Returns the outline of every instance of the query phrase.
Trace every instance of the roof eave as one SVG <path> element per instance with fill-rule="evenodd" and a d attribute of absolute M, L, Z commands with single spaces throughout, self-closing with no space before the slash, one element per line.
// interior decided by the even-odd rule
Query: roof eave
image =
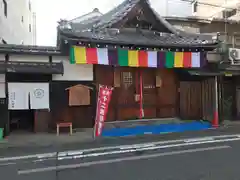
<path fill-rule="evenodd" d="M 212 50 L 217 48 L 218 46 L 218 42 L 213 42 L 215 43 L 203 44 L 163 44 L 165 45 L 161 44 L 162 45 L 158 44 L 132 44 L 132 46 L 146 47 L 153 48 L 187 48 L 191 49 L 193 48 L 208 49 L 212 49 Z M 63 37 L 68 41 L 80 42 L 85 43 L 91 43 L 108 44 L 110 45 L 131 46 L 131 44 L 125 42 L 119 41 L 102 40 L 98 39 L 90 39 L 78 37 Z"/>
<path fill-rule="evenodd" d="M 40 55 L 61 55 L 61 51 L 57 47 L 43 46 L 29 46 L 23 45 L 5 44 L 0 44 L 0 53 L 13 54 L 23 54 Z"/>

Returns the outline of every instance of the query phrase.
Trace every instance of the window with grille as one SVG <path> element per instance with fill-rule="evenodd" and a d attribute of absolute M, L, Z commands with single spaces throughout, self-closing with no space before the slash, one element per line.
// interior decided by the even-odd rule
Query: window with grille
<path fill-rule="evenodd" d="M 125 87 L 123 88 L 128 88 L 129 87 L 133 84 L 133 80 L 132 73 L 130 72 L 121 72 L 121 84 Z"/>

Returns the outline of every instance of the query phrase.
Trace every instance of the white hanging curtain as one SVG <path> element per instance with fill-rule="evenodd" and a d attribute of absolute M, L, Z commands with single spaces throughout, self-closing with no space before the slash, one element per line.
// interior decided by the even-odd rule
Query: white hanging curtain
<path fill-rule="evenodd" d="M 6 98 L 5 87 L 5 74 L 0 74 L 0 98 Z"/>
<path fill-rule="evenodd" d="M 22 87 L 24 87 L 24 83 L 8 83 L 8 109 L 14 110 L 18 110 L 29 109 L 29 95 L 28 91 L 27 91 Z"/>
<path fill-rule="evenodd" d="M 30 92 L 30 108 L 33 109 L 49 109 L 49 83 L 29 83 L 28 88 L 28 92 Z"/>

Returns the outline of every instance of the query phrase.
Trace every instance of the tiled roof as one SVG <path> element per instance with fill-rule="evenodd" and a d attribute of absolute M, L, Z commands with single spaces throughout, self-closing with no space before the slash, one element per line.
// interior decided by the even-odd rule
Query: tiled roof
<path fill-rule="evenodd" d="M 163 18 L 154 10 L 151 7 L 148 0 L 125 0 L 124 2 L 109 12 L 101 16 L 92 18 L 83 22 L 79 23 L 72 23 L 70 28 L 60 28 L 60 31 L 64 38 L 73 38 L 81 40 L 86 40 L 106 43 L 127 44 L 143 45 L 156 46 L 198 46 L 198 47 L 211 45 L 215 45 L 218 43 L 212 39 L 212 36 L 201 36 L 201 34 L 190 34 L 177 29 L 169 23 Z M 151 14 L 154 16 L 158 23 L 159 29 L 161 29 L 161 32 L 157 32 L 144 30 L 136 31 L 136 29 L 119 28 L 119 30 L 115 29 L 114 25 L 118 22 L 127 17 L 128 17 L 129 13 L 136 10 L 136 8 L 142 9 L 145 11 L 151 11 Z"/>
<path fill-rule="evenodd" d="M 60 55 L 61 53 L 59 48 L 50 46 L 32 46 L 24 45 L 6 44 L 0 44 L 0 53 L 5 53 L 28 54 L 46 55 Z"/>
<path fill-rule="evenodd" d="M 204 40 L 195 36 L 180 36 L 175 34 L 167 33 L 163 33 L 144 30 L 146 31 L 143 31 L 137 32 L 136 29 L 124 29 L 117 31 L 119 30 L 113 29 L 109 29 L 103 32 L 93 32 L 89 31 L 81 32 L 77 32 L 63 33 L 64 36 L 70 38 L 78 39 L 79 38 L 83 39 L 83 41 L 87 39 L 91 39 L 91 42 L 96 42 L 100 43 L 100 42 L 104 43 L 134 45 L 159 46 L 168 46 L 187 47 L 189 46 L 194 47 L 194 46 L 198 47 L 203 46 L 207 44 L 214 44 L 215 42 L 211 39 L 205 40 L 206 38 Z"/>

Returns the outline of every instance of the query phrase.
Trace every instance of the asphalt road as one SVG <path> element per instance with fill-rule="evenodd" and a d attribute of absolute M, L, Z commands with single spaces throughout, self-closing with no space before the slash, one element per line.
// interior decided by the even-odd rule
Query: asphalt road
<path fill-rule="evenodd" d="M 13 180 L 43 180 L 52 180 L 56 179 L 61 180 L 97 180 L 101 179 L 110 180 L 173 180 L 239 180 L 239 174 L 240 160 L 239 156 L 240 150 L 240 134 L 233 134 L 235 135 L 200 137 L 196 138 L 172 140 L 155 142 L 145 142 L 137 145 L 121 146 L 115 146 L 104 148 L 98 148 L 83 150 L 82 149 L 59 153 L 57 157 L 51 154 L 38 156 L 22 156 L 22 158 L 15 157 L 11 159 L 12 157 L 0 158 L 0 173 L 3 178 Z"/>

